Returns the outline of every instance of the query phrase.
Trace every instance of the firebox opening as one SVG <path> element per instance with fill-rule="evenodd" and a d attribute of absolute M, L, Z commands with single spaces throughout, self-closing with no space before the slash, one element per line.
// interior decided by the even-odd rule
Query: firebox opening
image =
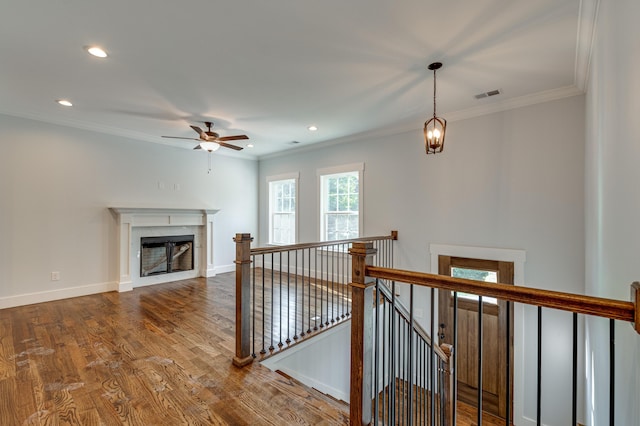
<path fill-rule="evenodd" d="M 182 235 L 178 236 L 142 237 L 141 242 L 140 276 L 143 277 L 161 274 L 192 270 L 194 269 L 194 252 L 193 247 L 194 239 L 194 235 Z"/>

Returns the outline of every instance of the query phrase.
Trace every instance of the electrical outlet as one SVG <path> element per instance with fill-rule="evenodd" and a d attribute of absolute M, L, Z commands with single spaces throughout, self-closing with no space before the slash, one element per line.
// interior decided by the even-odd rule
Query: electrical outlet
<path fill-rule="evenodd" d="M 58 271 L 54 271 L 52 272 L 51 273 L 51 281 L 59 281 L 60 279 L 60 272 Z"/>

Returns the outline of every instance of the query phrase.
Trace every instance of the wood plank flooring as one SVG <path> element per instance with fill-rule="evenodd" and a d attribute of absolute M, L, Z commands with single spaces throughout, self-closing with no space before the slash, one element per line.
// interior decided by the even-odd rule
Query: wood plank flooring
<path fill-rule="evenodd" d="M 235 348 L 234 321 L 235 315 L 234 272 L 207 279 L 201 278 L 139 288 L 127 293 L 114 292 L 0 310 L 0 425 L 291 425 L 348 425 L 348 406 L 277 373 L 272 372 L 256 363 L 243 369 L 237 369 L 231 363 Z M 475 425 L 475 409 L 458 403 L 458 426 Z M 483 425 L 504 424 L 485 415 Z"/>
<path fill-rule="evenodd" d="M 278 424 L 339 425 L 348 424 L 348 408 L 318 392 L 294 382 L 255 363 L 242 370 L 231 365 L 234 347 L 234 274 L 221 274 L 214 278 L 190 280 L 139 288 L 127 293 L 109 293 L 0 310 L 0 421 L 1 425 L 201 425 L 274 425 Z"/>

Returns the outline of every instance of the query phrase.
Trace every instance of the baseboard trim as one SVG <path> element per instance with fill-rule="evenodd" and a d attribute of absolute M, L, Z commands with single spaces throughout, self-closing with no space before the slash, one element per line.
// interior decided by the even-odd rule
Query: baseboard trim
<path fill-rule="evenodd" d="M 70 298 L 119 290 L 118 282 L 106 282 L 74 287 L 17 295 L 12 296 L 0 297 L 0 309 L 22 306 Z"/>
<path fill-rule="evenodd" d="M 229 265 L 217 266 L 214 268 L 215 274 L 219 274 L 223 273 L 234 272 L 236 268 L 236 266 L 235 264 L 231 264 Z"/>

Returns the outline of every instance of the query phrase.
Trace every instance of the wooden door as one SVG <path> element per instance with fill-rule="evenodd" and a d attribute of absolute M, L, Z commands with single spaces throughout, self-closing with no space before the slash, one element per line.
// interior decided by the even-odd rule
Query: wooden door
<path fill-rule="evenodd" d="M 506 381 L 507 351 L 506 302 L 483 297 L 483 314 L 482 371 L 483 411 L 505 418 L 507 409 L 507 387 Z M 454 348 L 457 359 L 457 378 L 458 400 L 477 407 L 478 377 L 478 353 L 479 345 L 478 338 L 479 302 L 477 296 L 458 293 L 458 308 L 457 325 L 458 329 L 457 344 Z M 439 274 L 506 284 L 513 284 L 513 263 L 487 260 L 463 258 L 448 256 L 439 256 Z M 452 292 L 439 290 L 439 301 L 440 342 L 453 344 L 453 314 L 454 298 Z M 508 339 L 510 347 L 511 361 L 508 365 L 513 366 L 512 332 Z M 512 312 L 509 329 L 513 331 Z M 512 382 L 509 386 L 511 396 Z"/>

